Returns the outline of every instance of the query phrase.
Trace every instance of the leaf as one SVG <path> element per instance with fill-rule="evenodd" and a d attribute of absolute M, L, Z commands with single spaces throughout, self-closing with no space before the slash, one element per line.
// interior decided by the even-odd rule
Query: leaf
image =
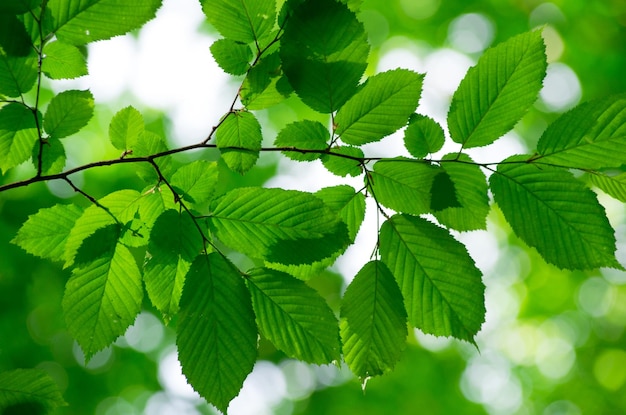
<path fill-rule="evenodd" d="M 344 359 L 354 374 L 363 379 L 383 374 L 392 370 L 398 360 L 406 344 L 407 330 L 407 314 L 402 302 L 402 295 L 394 278 L 387 267 L 381 261 L 370 261 L 357 274 L 346 290 L 341 305 L 341 322 L 340 326 Z"/>
<path fill-rule="evenodd" d="M 414 214 L 422 214 L 430 211 L 431 190 L 433 181 L 440 169 L 430 164 L 404 158 L 377 161 L 369 175 L 372 191 L 379 203 L 393 210 Z"/>
<path fill-rule="evenodd" d="M 0 412 L 4 414 L 32 413 L 43 414 L 49 413 L 56 408 L 67 405 L 62 396 L 58 386 L 52 378 L 44 371 L 40 369 L 14 369 L 16 370 L 7 371 L 0 373 Z"/>
<path fill-rule="evenodd" d="M 480 329 L 485 319 L 484 286 L 481 280 L 482 275 L 475 265 L 464 246 L 456 240 L 445 230 L 422 218 L 403 214 L 393 216 L 383 224 L 380 231 L 379 240 L 382 259 L 394 275 L 402 292 L 408 314 L 408 318 L 412 325 L 426 333 L 438 336 L 450 336 L 473 343 L 473 339 Z"/>
<path fill-rule="evenodd" d="M 626 203 L 626 173 L 621 173 L 617 175 L 609 175 L 598 173 L 591 173 L 587 176 L 591 184 L 596 186 L 610 196 L 622 202 Z"/>
<path fill-rule="evenodd" d="M 453 96 L 448 117 L 448 124 L 451 138 L 465 148 L 484 146 L 490 144 L 513 128 L 535 101 L 542 86 L 542 81 L 546 73 L 546 61 L 545 48 L 540 31 L 536 30 L 516 36 L 486 51 L 475 66 L 470 68 Z"/>
<path fill-rule="evenodd" d="M 142 131 L 133 146 L 133 155 L 139 157 L 143 156 L 145 157 L 164 152 L 168 150 L 167 142 L 159 135 L 150 131 Z M 136 172 L 140 178 L 148 183 L 158 183 L 160 178 L 153 165 L 148 163 L 141 163 L 136 165 Z M 159 157 L 154 160 L 160 171 L 163 176 L 169 176 L 172 169 L 172 161 L 170 156 Z M 126 140 L 132 140 L 129 136 Z"/>
<path fill-rule="evenodd" d="M 49 79 L 72 79 L 83 76 L 88 74 L 86 58 L 80 50 L 75 46 L 63 43 L 64 42 L 55 41 L 46 44 L 44 47 L 44 58 L 42 62 L 42 71 Z"/>
<path fill-rule="evenodd" d="M 582 104 L 561 116 L 547 128 L 541 137 L 537 145 L 537 155 L 532 158 L 534 162 L 538 162 L 580 169 L 598 169 L 612 167 L 619 167 L 626 164 L 626 94 L 597 100 Z"/>
<path fill-rule="evenodd" d="M 94 112 L 94 98 L 90 91 L 68 90 L 60 93 L 53 98 L 48 106 L 44 118 L 44 128 L 50 137 L 58 139 L 66 137 L 76 133 L 86 126 L 89 121 L 92 117 Z"/>
<path fill-rule="evenodd" d="M 258 121 L 254 115 L 247 111 L 236 111 L 228 114 L 216 131 L 216 137 L 217 145 L 220 150 L 222 157 L 230 169 L 242 175 L 251 169 L 255 164 L 258 158 L 262 140 L 261 127 Z"/>
<path fill-rule="evenodd" d="M 30 215 L 27 221 L 22 225 L 14 239 L 11 242 L 17 245 L 29 253 L 39 257 L 54 260 L 62 259 L 65 245 L 71 230 L 82 213 L 82 209 L 75 205 L 62 205 L 58 204 L 52 207 L 40 209 L 36 214 Z"/>
<path fill-rule="evenodd" d="M 423 75 L 404 69 L 397 69 L 380 73 L 370 78 L 364 85 L 337 113 L 335 120 L 336 128 L 335 132 L 346 144 L 360 145 L 381 140 L 384 137 L 396 131 L 405 125 L 417 107 L 421 94 Z"/>
<path fill-rule="evenodd" d="M 348 228 L 350 240 L 354 241 L 365 216 L 365 196 L 360 192 L 355 192 L 351 186 L 345 185 L 338 185 L 340 186 L 326 187 L 316 192 L 315 195 L 323 201 L 325 205 L 338 214 Z"/>
<path fill-rule="evenodd" d="M 203 248 L 203 240 L 193 221 L 187 213 L 180 213 L 171 209 L 163 212 L 153 225 L 148 246 L 148 255 L 144 267 L 144 280 L 148 294 L 153 304 L 164 316 L 167 321 L 178 312 L 180 297 L 182 293 L 185 277 L 193 261 L 200 253 Z"/>
<path fill-rule="evenodd" d="M 247 375 L 251 372 L 257 356 L 257 333 L 251 301 L 243 280 L 234 266 L 218 253 L 212 253 L 207 256 L 203 255 L 196 258 L 187 275 L 181 301 L 176 340 L 183 372 L 194 389 L 209 402 L 224 413 L 229 403 L 239 392 Z"/>
<path fill-rule="evenodd" d="M 145 127 L 143 117 L 140 112 L 130 105 L 117 112 L 110 122 L 109 129 L 109 138 L 114 147 L 120 150 L 128 150 L 133 148 L 135 144 L 144 132 Z"/>
<path fill-rule="evenodd" d="M 293 160 L 300 161 L 312 161 L 320 158 L 322 151 L 327 149 L 330 136 L 328 129 L 320 122 L 307 120 L 301 120 L 289 124 L 280 131 L 277 136 L 274 145 L 277 147 L 292 147 L 299 150 L 318 150 L 320 152 L 308 153 L 304 151 L 281 151 L 285 156 Z"/>
<path fill-rule="evenodd" d="M 31 90 L 35 83 L 37 78 L 37 60 L 35 56 L 19 57 L 11 57 L 0 51 L 0 94 L 10 97 L 18 97 L 22 94 L 24 94 Z"/>
<path fill-rule="evenodd" d="M 0 108 L 0 171 L 6 172 L 7 170 L 16 166 L 25 161 L 31 156 L 34 143 L 38 140 L 38 133 L 34 115 L 30 110 L 18 103 L 10 103 Z"/>
<path fill-rule="evenodd" d="M 35 8 L 40 5 L 40 0 L 17 0 L 19 1 L 4 2 L 0 3 L 0 13 L 14 14 L 15 15 L 23 14 Z"/>
<path fill-rule="evenodd" d="M 64 146 L 59 139 L 48 139 L 41 147 L 39 142 L 35 142 L 33 148 L 32 159 L 31 159 L 33 166 L 37 169 L 39 165 L 39 159 L 40 149 L 42 150 L 41 163 L 41 175 L 50 175 L 62 172 L 66 162 L 66 155 Z"/>
<path fill-rule="evenodd" d="M 28 56 L 32 51 L 32 43 L 29 35 L 26 31 L 23 23 L 19 20 L 15 14 L 11 14 L 0 11 L 0 50 L 8 56 Z"/>
<path fill-rule="evenodd" d="M 470 157 L 463 153 L 447 154 L 441 159 L 447 161 L 440 163 L 441 168 L 453 182 L 455 194 L 459 206 L 450 206 L 441 210 L 432 212 L 439 222 L 445 226 L 460 231 L 469 231 L 481 229 L 486 229 L 487 224 L 486 219 L 490 210 L 487 180 L 480 167 L 473 163 Z M 432 188 L 435 190 L 435 183 Z"/>
<path fill-rule="evenodd" d="M 234 75 L 242 75 L 246 73 L 250 67 L 250 62 L 254 56 L 248 44 L 235 41 L 231 39 L 219 39 L 210 46 L 211 52 L 217 64 L 221 68 L 227 73 Z"/>
<path fill-rule="evenodd" d="M 338 176 L 345 177 L 349 175 L 353 177 L 359 176 L 362 172 L 362 161 L 364 158 L 364 154 L 361 148 L 349 146 L 337 146 L 330 149 L 330 153 L 322 155 L 322 162 L 325 168 L 332 173 Z"/>
<path fill-rule="evenodd" d="M 355 14 L 344 5 L 333 0 L 305 0 L 291 9 L 292 14 L 287 21 L 281 41 L 280 54 L 283 70 L 290 84 L 304 103 L 318 112 L 329 113 L 336 111 L 352 96 L 367 66 L 369 47 L 363 25 L 357 18 Z"/>
<path fill-rule="evenodd" d="M 141 308 L 143 290 L 140 271 L 131 252 L 123 245 L 116 242 L 119 231 L 118 225 L 111 225 L 97 231 L 84 242 L 77 257 L 77 266 L 73 269 L 72 276 L 67 283 L 62 304 L 69 332 L 78 341 L 88 361 L 97 352 L 112 344 L 134 321 Z"/>
<path fill-rule="evenodd" d="M 457 208 L 462 206 L 457 199 L 455 185 L 450 176 L 446 171 L 441 171 L 434 176 L 431 191 L 431 196 L 430 209 L 434 212 L 442 211 L 447 208 Z"/>
<path fill-rule="evenodd" d="M 211 162 L 203 160 L 197 160 L 181 167 L 173 174 L 170 183 L 184 200 L 193 203 L 203 203 L 209 201 L 214 194 L 218 179 L 218 171 L 217 162 Z"/>
<path fill-rule="evenodd" d="M 616 243 L 613 230 L 610 225 L 603 207 L 598 202 L 595 194 L 576 179 L 567 171 L 546 166 L 539 167 L 525 162 L 524 156 L 513 156 L 498 166 L 497 172 L 491 176 L 490 181 L 495 200 L 516 235 L 529 245 L 535 248 L 547 262 L 566 269 L 592 269 L 600 267 L 611 267 L 623 269 L 615 258 Z"/>
<path fill-rule="evenodd" d="M 249 271 L 246 282 L 252 298 L 252 302 L 258 326 L 262 334 L 289 357 L 316 364 L 325 364 L 340 360 L 340 350 L 338 324 L 333 313 L 324 300 L 313 288 L 285 273 L 265 268 L 256 268 Z"/>
<path fill-rule="evenodd" d="M 265 109 L 275 105 L 285 100 L 293 91 L 282 72 L 280 58 L 277 52 L 267 55 L 263 55 L 261 59 L 249 70 L 241 86 L 240 97 L 243 104 L 248 110 L 256 110 Z"/>
<path fill-rule="evenodd" d="M 444 132 L 439 124 L 429 117 L 418 114 L 414 114 L 410 119 L 408 127 L 405 131 L 404 140 L 405 146 L 411 155 L 419 159 L 423 158 L 428 154 L 435 153 L 441 149 L 445 140 Z"/>
<path fill-rule="evenodd" d="M 137 0 L 130 2 L 115 0 L 49 0 L 46 4 L 51 13 L 45 17 L 49 19 L 44 22 L 56 36 L 62 42 L 74 45 L 82 45 L 100 40 L 105 40 L 116 36 L 125 34 L 144 25 L 148 21 L 155 17 L 156 11 L 161 5 L 161 0 Z"/>
<path fill-rule="evenodd" d="M 274 27 L 276 15 L 276 0 L 240 0 L 236 1 L 228 0 L 200 0 L 203 10 L 209 21 L 219 32 L 223 37 L 231 39 L 238 42 L 247 43 L 258 41 Z"/>
<path fill-rule="evenodd" d="M 349 243 L 346 227 L 336 214 L 323 204 L 320 199 L 309 193 L 275 188 L 270 189 L 260 188 L 237 188 L 213 202 L 211 209 L 210 224 L 217 238 L 229 247 L 253 258 L 262 258 L 268 261 L 288 265 L 308 264 L 329 257 Z"/>

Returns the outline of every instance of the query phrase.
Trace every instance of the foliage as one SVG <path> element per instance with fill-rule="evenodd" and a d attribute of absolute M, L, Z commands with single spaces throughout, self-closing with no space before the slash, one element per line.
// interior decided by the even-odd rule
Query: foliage
<path fill-rule="evenodd" d="M 109 142 L 122 156 L 67 169 L 65 138 L 83 131 L 98 109 L 89 90 L 65 90 L 45 101 L 40 88 L 44 76 L 52 80 L 79 77 L 87 71 L 81 47 L 138 29 L 153 17 L 161 2 L 157 0 L 132 2 L 49 0 L 0 9 L 18 43 L 0 39 L 0 170 L 4 176 L 30 160 L 33 176 L 0 185 L 0 193 L 60 179 L 90 202 L 87 208 L 79 204 L 55 204 L 29 216 L 12 241 L 31 255 L 63 263 L 71 272 L 62 301 L 66 325 L 88 360 L 122 336 L 143 308 L 145 292 L 166 323 L 173 319 L 182 372 L 203 397 L 224 413 L 254 366 L 261 336 L 289 357 L 318 365 L 343 361 L 362 381 L 392 371 L 405 348 L 409 325 L 434 336 L 450 336 L 473 344 L 486 316 L 482 275 L 455 232 L 486 229 L 491 196 L 516 234 L 548 262 L 562 269 L 585 270 L 607 267 L 624 269 L 616 258 L 615 232 L 589 183 L 624 202 L 624 179 L 612 170 L 624 166 L 626 114 L 623 95 L 588 102 L 561 116 L 542 135 L 534 152 L 489 163 L 475 163 L 465 150 L 494 143 L 519 122 L 537 98 L 548 66 L 540 30 L 519 34 L 487 51 L 468 72 L 454 94 L 447 119 L 448 141 L 439 123 L 417 112 L 424 75 L 407 69 L 392 69 L 365 78 L 370 48 L 364 26 L 355 14 L 360 2 L 328 0 L 290 0 L 200 1 L 207 18 L 223 37 L 210 47 L 214 58 L 225 72 L 243 77 L 237 98 L 203 142 L 170 150 L 163 136 L 147 129 L 142 114 L 130 105 L 114 114 L 109 125 Z M 356 189 L 348 185 L 323 188 L 317 193 L 255 186 L 221 187 L 228 170 L 244 176 L 257 164 L 260 153 L 274 151 L 300 162 L 320 161 L 334 175 L 362 177 L 363 185 Z M 381 223 L 372 258 L 352 279 L 336 311 L 307 282 L 327 269 L 353 244 L 364 219 L 366 197 L 373 200 Z M 64 402 L 37 371 L 22 371 L 1 376 L 28 380 L 4 389 L 0 405 L 40 405 L 45 411 Z M 112 165 L 133 165 L 142 183 L 96 197 L 74 182 L 77 173 Z M 304 118 L 284 126 L 271 147 L 264 147 L 262 127 L 256 111 L 280 105 L 294 94 L 323 122 Z M 366 144 L 378 142 L 399 131 L 410 156 L 368 157 Z M 202 149 L 219 154 L 219 160 L 180 161 L 174 155 Z M 252 265 L 245 270 L 233 257 L 244 254 Z M 457 145 L 457 150 L 441 156 L 436 155 L 445 144 Z"/>

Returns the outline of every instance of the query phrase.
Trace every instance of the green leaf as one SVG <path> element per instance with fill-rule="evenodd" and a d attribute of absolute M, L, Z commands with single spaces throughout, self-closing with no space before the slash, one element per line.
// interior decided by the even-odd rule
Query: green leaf
<path fill-rule="evenodd" d="M 622 202 L 626 203 L 626 173 L 622 173 L 617 175 L 610 175 L 598 173 L 591 173 L 587 176 L 591 184 L 596 186 L 604 192 L 614 198 Z"/>
<path fill-rule="evenodd" d="M 487 180 L 480 167 L 472 163 L 472 159 L 464 154 L 455 153 L 444 156 L 440 165 L 454 185 L 455 196 L 459 206 L 451 206 L 438 211 L 432 212 L 439 222 L 445 226 L 460 231 L 467 231 L 485 229 L 487 225 L 486 218 L 490 210 Z M 437 190 L 433 182 L 433 192 Z"/>
<path fill-rule="evenodd" d="M 319 364 L 325 364 L 340 360 L 340 350 L 338 326 L 335 316 L 324 300 L 313 288 L 285 273 L 265 268 L 256 268 L 248 272 L 247 286 L 251 294 L 253 306 L 258 326 L 263 335 L 288 356 L 310 363 Z"/>
<path fill-rule="evenodd" d="M 31 161 L 36 170 L 39 164 L 39 158 L 40 150 L 42 151 L 41 162 L 41 175 L 50 175 L 62 172 L 66 162 L 66 156 L 65 149 L 62 143 L 59 139 L 47 139 L 41 147 L 39 142 L 35 142 L 33 149 Z"/>
<path fill-rule="evenodd" d="M 28 56 L 32 51 L 32 43 L 29 34 L 27 33 L 23 23 L 19 20 L 15 14 L 4 13 L 0 11 L 0 50 L 8 56 Z"/>
<path fill-rule="evenodd" d="M 322 151 L 327 149 L 330 136 L 328 129 L 320 122 L 307 120 L 301 120 L 289 124 L 282 129 L 277 136 L 274 144 L 277 147 L 291 147 L 301 150 L 317 150 Z M 292 160 L 301 161 L 312 161 L 320 158 L 321 153 L 309 153 L 297 151 L 284 151 L 281 153 Z"/>
<path fill-rule="evenodd" d="M 258 121 L 254 115 L 247 111 L 236 111 L 228 114 L 216 131 L 216 137 L 217 145 L 220 150 L 222 157 L 231 170 L 243 175 L 254 166 L 258 158 L 262 140 L 261 127 Z"/>
<path fill-rule="evenodd" d="M 38 137 L 37 127 L 33 113 L 23 105 L 16 103 L 10 103 L 0 108 L 0 170 L 5 172 L 9 169 L 14 167 L 27 160 L 31 156 L 34 143 L 37 141 Z"/>
<path fill-rule="evenodd" d="M 292 9 L 292 13 L 286 24 L 284 34 L 281 39 L 280 55 L 284 72 L 289 82 L 303 102 L 315 110 L 324 113 L 331 113 L 340 108 L 353 94 L 367 66 L 369 47 L 363 25 L 357 18 L 355 14 L 344 5 L 333 0 L 306 0 Z"/>
<path fill-rule="evenodd" d="M 264 55 L 249 71 L 241 86 L 240 95 L 243 105 L 249 110 L 256 110 L 265 109 L 275 105 L 285 100 L 293 91 L 282 72 L 280 58 L 277 51 L 268 55 Z"/>
<path fill-rule="evenodd" d="M 200 253 L 203 248 L 203 240 L 191 217 L 186 212 L 180 213 L 171 209 L 163 212 L 153 225 L 148 246 L 148 252 L 147 259 L 144 265 L 144 280 L 148 294 L 153 304 L 164 316 L 167 321 L 178 312 L 180 298 L 182 293 L 185 277 L 193 261 Z"/>
<path fill-rule="evenodd" d="M 276 0 L 240 0 L 236 1 L 226 0 L 200 0 L 203 10 L 209 21 L 219 32 L 223 37 L 231 39 L 238 42 L 249 43 L 257 41 L 273 29 L 276 17 Z"/>
<path fill-rule="evenodd" d="M 67 405 L 62 396 L 58 386 L 52 378 L 44 371 L 40 369 L 17 369 L 0 373 L 0 412 L 3 414 L 46 414 L 58 407 Z"/>
<path fill-rule="evenodd" d="M 44 258 L 55 260 L 60 260 L 63 256 L 64 248 L 70 232 L 77 220 L 82 214 L 82 209 L 74 205 L 56 205 L 52 207 L 40 209 L 36 214 L 30 215 L 27 221 L 22 225 L 14 239 L 11 242 L 19 246 L 29 253 Z"/>
<path fill-rule="evenodd" d="M 37 77 L 37 59 L 35 56 L 19 57 L 11 57 L 0 51 L 0 94 L 10 97 L 17 97 L 29 91 L 35 84 Z"/>
<path fill-rule="evenodd" d="M 93 96 L 89 90 L 82 91 L 76 90 L 68 90 L 60 93 L 53 98 L 47 108 L 44 118 L 44 128 L 49 136 L 57 139 L 66 137 L 78 132 L 86 125 L 92 117 L 94 112 L 94 100 Z"/>
<path fill-rule="evenodd" d="M 130 2 L 115 0 L 50 0 L 46 3 L 50 13 L 45 23 L 60 41 L 74 45 L 82 45 L 99 40 L 109 39 L 115 36 L 122 35 L 140 27 L 150 20 L 155 17 L 156 11 L 161 5 L 161 0 L 137 0 Z"/>
<path fill-rule="evenodd" d="M 192 264 L 187 277 L 181 300 L 176 341 L 183 372 L 194 389 L 210 403 L 225 413 L 229 403 L 239 392 L 247 375 L 251 372 L 257 356 L 257 331 L 250 296 L 237 269 L 220 254 L 213 253 L 206 256 L 201 254 Z"/>
<path fill-rule="evenodd" d="M 405 131 L 404 140 L 405 146 L 411 155 L 419 159 L 423 158 L 428 154 L 435 153 L 441 149 L 445 140 L 444 131 L 438 123 L 429 117 L 418 114 L 414 114 L 410 119 L 409 125 Z"/>
<path fill-rule="evenodd" d="M 159 135 L 150 131 L 142 131 L 139 135 L 136 141 L 133 145 L 133 156 L 149 156 L 167 151 L 168 147 L 164 139 Z M 136 164 L 136 172 L 140 178 L 149 183 L 156 183 L 160 181 L 160 177 L 155 170 L 154 166 L 148 163 Z M 170 156 L 165 156 L 154 159 L 157 165 L 164 176 L 169 176 L 172 169 L 172 161 Z M 127 136 L 127 145 L 132 142 L 130 136 Z"/>
<path fill-rule="evenodd" d="M 72 79 L 83 76 L 88 74 L 86 58 L 83 54 L 77 47 L 57 41 L 45 44 L 44 49 L 44 58 L 42 62 L 42 71 L 49 79 Z"/>
<path fill-rule="evenodd" d="M 616 245 L 614 232 L 609 223 L 604 209 L 598 202 L 595 194 L 576 179 L 567 171 L 546 166 L 537 166 L 524 162 L 526 156 L 514 156 L 498 166 L 497 172 L 490 177 L 490 184 L 496 201 L 516 235 L 529 245 L 535 248 L 547 262 L 566 269 L 592 269 L 600 267 L 611 267 L 623 269 L 615 258 Z"/>
<path fill-rule="evenodd" d="M 364 157 L 364 153 L 360 148 L 351 146 L 337 146 L 330 149 L 330 154 L 324 154 L 321 158 L 323 164 L 326 169 L 337 176 L 345 177 L 349 175 L 353 177 L 359 176 L 362 172 L 362 161 Z"/>
<path fill-rule="evenodd" d="M 546 73 L 546 61 L 545 48 L 540 31 L 536 30 L 516 36 L 486 51 L 475 66 L 470 68 L 453 96 L 448 117 L 448 122 L 451 138 L 465 148 L 484 146 L 490 144 L 513 128 L 536 100 Z"/>
<path fill-rule="evenodd" d="M 626 164 L 626 94 L 597 100 L 582 104 L 561 116 L 547 128 L 537 144 L 537 156 L 533 156 L 533 161 L 581 169 L 598 169 L 612 167 L 619 167 Z"/>
<path fill-rule="evenodd" d="M 117 112 L 110 122 L 109 129 L 109 138 L 114 147 L 122 151 L 132 149 L 137 141 L 144 132 L 145 127 L 143 117 L 140 112 L 130 105 Z"/>
<path fill-rule="evenodd" d="M 315 195 L 319 198 L 332 210 L 338 214 L 348 228 L 350 240 L 354 241 L 365 216 L 365 196 L 359 192 L 355 192 L 351 186 L 345 185 L 338 185 L 340 186 L 326 187 L 316 192 Z"/>
<path fill-rule="evenodd" d="M 406 125 L 411 115 L 416 110 L 421 94 L 423 75 L 404 69 L 397 69 L 381 73 L 370 78 L 363 86 L 337 113 L 335 118 L 336 132 L 346 144 L 359 145 L 377 141 Z"/>
<path fill-rule="evenodd" d="M 482 276 L 464 246 L 456 240 L 445 230 L 422 218 L 402 214 L 394 216 L 384 223 L 380 231 L 380 252 L 383 260 L 388 266 L 398 282 L 404 298 L 409 320 L 414 326 L 424 332 L 438 336 L 450 336 L 473 343 L 476 335 L 485 319 L 484 286 L 481 280 Z"/>
<path fill-rule="evenodd" d="M 0 13 L 13 14 L 17 15 L 26 13 L 30 10 L 34 9 L 40 5 L 40 0 L 19 0 L 17 1 L 9 1 L 0 3 Z"/>
<path fill-rule="evenodd" d="M 398 360 L 406 344 L 407 330 L 407 314 L 402 302 L 402 295 L 393 276 L 385 264 L 379 261 L 371 261 L 360 270 L 348 287 L 343 298 L 341 308 L 341 334 L 344 359 L 354 374 L 363 379 L 383 374 L 392 370 Z"/>
<path fill-rule="evenodd" d="M 431 196 L 430 209 L 434 212 L 442 211 L 447 208 L 452 208 L 461 207 L 456 195 L 456 190 L 455 185 L 450 176 L 446 171 L 441 171 L 434 176 L 431 191 Z"/>
<path fill-rule="evenodd" d="M 217 162 L 211 162 L 203 160 L 197 160 L 181 167 L 173 174 L 170 183 L 181 197 L 186 201 L 193 203 L 204 203 L 211 199 L 215 191 L 218 179 L 218 171 Z"/>
<path fill-rule="evenodd" d="M 237 42 L 231 39 L 218 39 L 210 47 L 211 52 L 217 64 L 221 68 L 227 73 L 234 75 L 242 75 L 246 73 L 250 67 L 250 63 L 253 57 L 253 54 L 250 46 L 244 43 Z"/>
<path fill-rule="evenodd" d="M 379 203 L 394 210 L 418 215 L 429 212 L 430 208 L 432 183 L 439 169 L 431 164 L 404 158 L 377 161 L 369 175 L 372 191 Z"/>
<path fill-rule="evenodd" d="M 117 243 L 119 228 L 115 225 L 110 225 L 97 231 L 84 242 L 77 257 L 77 264 L 72 273 L 72 277 L 68 280 L 62 304 L 69 332 L 78 342 L 88 360 L 97 352 L 108 346 L 128 328 L 134 321 L 141 308 L 143 293 L 141 274 L 132 253 L 124 245 Z"/>
<path fill-rule="evenodd" d="M 254 258 L 262 258 L 268 261 L 288 265 L 308 264 L 329 257 L 342 248 L 346 247 L 349 241 L 347 228 L 335 212 L 331 211 L 320 199 L 309 193 L 273 188 L 237 188 L 213 202 L 211 209 L 210 224 L 217 238 L 229 247 Z"/>

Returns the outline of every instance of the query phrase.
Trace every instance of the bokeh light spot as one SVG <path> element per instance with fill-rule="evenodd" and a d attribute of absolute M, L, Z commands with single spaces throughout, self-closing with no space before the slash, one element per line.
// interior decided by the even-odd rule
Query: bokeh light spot
<path fill-rule="evenodd" d="M 494 24 L 486 16 L 476 13 L 470 13 L 459 16 L 450 23 L 448 30 L 448 41 L 457 49 L 463 52 L 471 54 L 481 52 L 487 48 L 493 40 L 494 36 Z"/>

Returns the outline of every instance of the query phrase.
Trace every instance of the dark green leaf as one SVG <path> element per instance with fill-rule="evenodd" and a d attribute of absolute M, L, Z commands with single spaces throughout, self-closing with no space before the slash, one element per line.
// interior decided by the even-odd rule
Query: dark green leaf
<path fill-rule="evenodd" d="M 441 149 L 445 140 L 444 132 L 439 124 L 429 117 L 418 114 L 414 114 L 410 119 L 409 125 L 405 131 L 404 140 L 405 146 L 412 156 L 418 158 L 422 158 L 429 154 L 435 153 Z"/>
<path fill-rule="evenodd" d="M 485 319 L 484 286 L 481 280 L 481 273 L 476 267 L 464 246 L 456 240 L 445 230 L 422 218 L 406 215 L 395 215 L 384 223 L 380 231 L 380 252 L 383 260 L 389 267 L 398 282 L 403 295 L 410 323 L 424 332 L 438 336 L 450 336 L 473 343 L 476 335 Z"/>
<path fill-rule="evenodd" d="M 58 386 L 52 378 L 44 371 L 40 369 L 17 369 L 0 373 L 0 413 L 5 414 L 46 414 L 58 407 L 67 405 L 62 396 Z M 18 408 L 22 408 L 22 412 L 17 412 Z M 30 412 L 35 410 L 39 410 L 39 412 Z"/>
<path fill-rule="evenodd" d="M 42 152 L 41 161 L 41 175 L 47 175 L 56 174 L 61 172 L 65 166 L 66 160 L 66 156 L 65 149 L 62 143 L 59 139 L 52 138 L 45 141 L 42 146 L 36 141 L 33 147 L 32 160 L 33 165 L 37 170 L 39 163 L 40 148 Z"/>
<path fill-rule="evenodd" d="M 45 45 L 44 50 L 45 57 L 42 62 L 42 72 L 51 79 L 71 79 L 86 75 L 88 72 L 85 55 L 75 46 L 66 44 L 58 41 L 54 41 Z"/>
<path fill-rule="evenodd" d="M 240 0 L 236 1 L 228 0 L 200 0 L 203 10 L 209 21 L 220 33 L 223 37 L 244 43 L 249 43 L 257 41 L 274 28 L 276 13 L 276 0 Z"/>
<path fill-rule="evenodd" d="M 542 82 L 546 72 L 546 64 L 545 47 L 539 30 L 516 36 L 485 52 L 476 65 L 469 70 L 453 97 L 448 118 L 448 124 L 451 137 L 455 142 L 460 143 L 466 148 L 484 146 L 490 144 L 513 128 L 535 101 L 542 86 Z"/>
<path fill-rule="evenodd" d="M 69 136 L 79 131 L 86 125 L 92 117 L 94 112 L 94 101 L 93 96 L 90 91 L 68 90 L 60 93 L 53 98 L 47 108 L 44 118 L 44 128 L 49 136 L 57 139 Z"/>
<path fill-rule="evenodd" d="M 29 91 L 33 86 L 37 78 L 37 60 L 35 56 L 23 57 L 11 57 L 0 51 L 0 94 L 10 97 L 17 97 Z"/>
<path fill-rule="evenodd" d="M 114 147 L 120 150 L 127 150 L 132 149 L 137 141 L 144 131 L 145 126 L 143 118 L 140 112 L 130 105 L 117 112 L 110 122 L 109 129 L 109 138 Z"/>
<path fill-rule="evenodd" d="M 17 15 L 25 13 L 30 10 L 34 9 L 41 4 L 41 0 L 13 0 L 11 1 L 7 1 L 0 3 L 0 13 L 12 14 Z"/>
<path fill-rule="evenodd" d="M 217 162 L 211 162 L 203 160 L 199 160 L 182 166 L 173 174 L 170 183 L 177 191 L 180 196 L 185 200 L 192 203 L 203 203 L 211 199 L 215 191 L 218 179 L 218 171 Z"/>
<path fill-rule="evenodd" d="M 491 176 L 490 181 L 495 200 L 515 233 L 525 242 L 536 249 L 545 260 L 561 268 L 570 269 L 592 269 L 600 267 L 611 267 L 623 269 L 615 258 L 616 245 L 614 231 L 610 225 L 603 207 L 598 202 L 595 194 L 572 176 L 568 171 L 525 163 L 525 156 L 514 156 L 498 166 L 497 172 Z"/>
<path fill-rule="evenodd" d="M 220 150 L 222 157 L 231 170 L 243 175 L 254 166 L 258 158 L 262 140 L 261 127 L 258 121 L 254 115 L 247 111 L 238 111 L 229 113 L 217 129 L 216 134 L 217 145 Z"/>
<path fill-rule="evenodd" d="M 250 271 L 246 282 L 251 295 L 257 322 L 261 333 L 288 356 L 311 363 L 324 364 L 340 360 L 340 350 L 338 326 L 335 316 L 322 297 L 313 289 L 302 282 L 285 273 L 265 268 L 257 268 Z"/>
<path fill-rule="evenodd" d="M 255 64 L 249 71 L 242 84 L 240 93 L 241 101 L 248 110 L 258 110 L 268 108 L 285 100 L 293 91 L 282 72 L 280 58 L 277 51 L 268 55 L 264 55 L 260 61 Z"/>
<path fill-rule="evenodd" d="M 181 299 L 176 341 L 183 372 L 194 389 L 210 403 L 225 413 L 230 402 L 239 392 L 247 375 L 251 372 L 257 356 L 257 331 L 250 296 L 237 269 L 220 254 L 213 253 L 206 256 L 201 254 L 193 263 L 187 275 Z"/>
<path fill-rule="evenodd" d="M 327 149 L 330 136 L 328 129 L 320 122 L 307 120 L 301 120 L 289 124 L 282 129 L 277 136 L 274 144 L 278 147 L 291 147 L 302 150 L 317 150 L 322 151 Z M 321 157 L 321 153 L 317 152 L 313 153 L 300 152 L 296 151 L 283 151 L 282 153 L 287 157 L 293 160 L 302 161 L 312 161 Z"/>
<path fill-rule="evenodd" d="M 26 31 L 23 23 L 18 19 L 16 15 L 0 12 L 0 49 L 9 56 L 28 56 L 32 51 L 32 45 L 30 37 Z"/>
<path fill-rule="evenodd" d="M 324 154 L 321 159 L 325 168 L 332 173 L 338 176 L 345 177 L 349 175 L 354 177 L 359 176 L 362 172 L 362 159 L 365 157 L 363 152 L 359 147 L 345 146 L 337 146 L 330 149 L 330 154 Z"/>
<path fill-rule="evenodd" d="M 211 52 L 217 64 L 227 73 L 234 75 L 242 75 L 246 73 L 250 67 L 250 62 L 253 57 L 252 51 L 248 44 L 237 42 L 231 39 L 219 39 L 210 46 Z"/>
<path fill-rule="evenodd" d="M 10 103 L 0 108 L 0 171 L 6 172 L 9 169 L 14 167 L 27 160 L 32 154 L 33 145 L 37 141 L 38 137 L 37 127 L 33 113 L 26 107 L 17 103 Z"/>
<path fill-rule="evenodd" d="M 456 195 L 456 190 L 455 185 L 450 176 L 446 171 L 441 171 L 435 175 L 431 188 L 431 198 L 430 207 L 432 211 L 437 212 L 449 208 L 461 207 Z"/>
<path fill-rule="evenodd" d="M 149 156 L 155 154 L 164 152 L 168 150 L 167 144 L 163 138 L 159 135 L 150 131 L 142 131 L 137 138 L 136 142 L 133 143 L 133 156 Z M 157 183 L 160 179 L 153 165 L 146 163 L 141 163 L 136 165 L 136 172 L 140 178 L 149 183 Z M 155 159 L 157 165 L 164 176 L 168 176 L 172 169 L 172 161 L 169 155 Z M 132 142 L 129 128 L 129 134 L 126 138 L 126 146 Z"/>
<path fill-rule="evenodd" d="M 385 264 L 379 261 L 371 261 L 364 266 L 354 278 L 348 287 L 343 298 L 341 308 L 341 334 L 344 359 L 354 374 L 363 379 L 383 374 L 392 370 L 398 360 L 406 344 L 407 330 L 407 314 L 402 301 L 402 295 L 393 276 Z"/>

